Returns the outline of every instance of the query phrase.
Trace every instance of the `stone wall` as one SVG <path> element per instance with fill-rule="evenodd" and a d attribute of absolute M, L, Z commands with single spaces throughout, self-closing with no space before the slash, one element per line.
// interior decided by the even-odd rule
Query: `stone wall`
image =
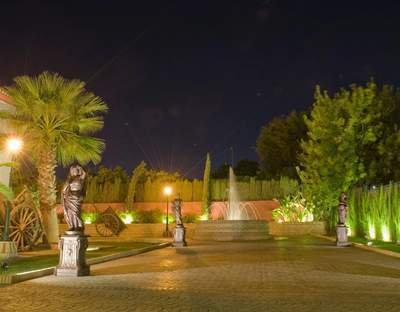
<path fill-rule="evenodd" d="M 109 237 L 104 237 L 100 236 L 97 232 L 94 224 L 85 224 L 85 234 L 90 236 L 89 239 L 92 240 L 119 240 L 123 241 L 134 240 L 142 238 L 162 238 L 165 228 L 165 224 L 159 223 L 151 224 L 127 224 L 125 229 L 117 236 Z M 184 224 L 187 230 L 186 234 L 188 238 L 191 238 L 193 235 L 195 224 L 193 223 Z M 67 224 L 60 224 L 59 227 L 60 234 L 64 233 L 67 229 Z M 174 227 L 174 223 L 168 228 L 172 231 Z"/>
<path fill-rule="evenodd" d="M 159 223 L 152 224 L 149 223 L 145 224 L 127 224 L 125 229 L 116 237 L 103 238 L 97 232 L 94 224 L 89 224 L 85 225 L 85 233 L 90 236 L 90 240 L 119 240 L 123 241 L 134 240 L 144 238 L 162 238 L 165 228 L 165 224 Z M 304 235 L 315 234 L 323 235 L 326 234 L 326 226 L 325 222 L 297 223 L 282 223 L 268 222 L 269 235 L 280 236 Z M 189 239 L 193 238 L 196 227 L 196 223 L 185 223 L 186 231 L 186 235 Z M 59 227 L 60 234 L 64 233 L 67 229 L 67 224 L 60 224 Z M 176 224 L 170 224 L 171 232 Z"/>
<path fill-rule="evenodd" d="M 271 235 L 278 236 L 287 236 L 306 235 L 313 234 L 326 235 L 326 222 L 318 222 L 296 223 L 283 223 L 269 222 L 269 231 Z"/>

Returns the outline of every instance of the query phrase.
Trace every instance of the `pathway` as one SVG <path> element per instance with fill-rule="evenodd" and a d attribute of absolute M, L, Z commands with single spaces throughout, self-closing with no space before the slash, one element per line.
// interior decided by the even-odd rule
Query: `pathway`
<path fill-rule="evenodd" d="M 263 242 L 198 244 L 182 249 L 167 248 L 136 256 L 97 265 L 92 267 L 93 276 L 78 278 L 59 278 L 50 276 L 6 287 L 0 288 L 0 311 L 36 312 L 57 311 L 209 311 L 321 311 L 325 312 L 354 311 L 400 311 L 400 260 L 393 258 L 354 248 L 337 248 L 329 242 L 315 238 L 305 237 L 286 240 L 271 240 Z"/>

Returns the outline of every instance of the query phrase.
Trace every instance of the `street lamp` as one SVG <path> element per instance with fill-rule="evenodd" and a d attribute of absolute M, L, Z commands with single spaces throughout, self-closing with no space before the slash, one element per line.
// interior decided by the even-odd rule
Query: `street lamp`
<path fill-rule="evenodd" d="M 18 138 L 8 138 L 6 142 L 6 150 L 12 155 L 16 154 L 17 153 L 21 150 L 22 146 L 22 140 Z M 10 213 L 11 204 L 7 199 L 5 202 L 5 220 L 3 236 L 3 241 L 9 241 L 9 233 Z M 11 159 L 12 161 L 12 156 Z"/>
<path fill-rule="evenodd" d="M 166 196 L 166 224 L 164 234 L 163 236 L 165 237 L 169 237 L 170 235 L 168 227 L 169 223 L 168 217 L 169 209 L 169 197 L 172 193 L 172 188 L 169 186 L 165 186 L 163 191 Z"/>

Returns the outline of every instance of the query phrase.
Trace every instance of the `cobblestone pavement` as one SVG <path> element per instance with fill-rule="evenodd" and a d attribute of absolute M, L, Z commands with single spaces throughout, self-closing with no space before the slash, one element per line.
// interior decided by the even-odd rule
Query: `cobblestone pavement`
<path fill-rule="evenodd" d="M 92 277 L 64 278 L 50 276 L 6 287 L 0 288 L 0 311 L 75 311 L 243 311 L 336 311 L 400 311 L 400 260 L 382 255 L 354 248 L 337 248 L 330 242 L 315 238 L 306 237 L 286 240 L 271 240 L 263 242 L 199 244 L 179 249 L 167 248 L 140 255 L 98 265 L 92 267 Z"/>

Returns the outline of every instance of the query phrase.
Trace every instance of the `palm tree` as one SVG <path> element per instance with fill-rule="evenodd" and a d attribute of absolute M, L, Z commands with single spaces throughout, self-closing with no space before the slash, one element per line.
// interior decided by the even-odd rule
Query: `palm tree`
<path fill-rule="evenodd" d="M 66 166 L 74 162 L 84 165 L 90 162 L 97 163 L 101 160 L 101 154 L 105 147 L 104 140 L 90 136 L 103 127 L 103 114 L 109 109 L 102 99 L 85 90 L 85 83 L 78 80 L 68 80 L 56 73 L 44 72 L 37 77 L 21 76 L 15 78 L 13 86 L 5 88 L 16 108 L 16 113 L 0 111 L 0 118 L 8 121 L 15 134 L 24 139 L 24 148 L 33 158 L 38 170 L 38 187 L 40 198 L 40 205 L 47 242 L 52 244 L 58 242 L 58 233 L 57 218 L 55 209 L 56 203 L 56 179 L 55 170 L 58 164 Z"/>

